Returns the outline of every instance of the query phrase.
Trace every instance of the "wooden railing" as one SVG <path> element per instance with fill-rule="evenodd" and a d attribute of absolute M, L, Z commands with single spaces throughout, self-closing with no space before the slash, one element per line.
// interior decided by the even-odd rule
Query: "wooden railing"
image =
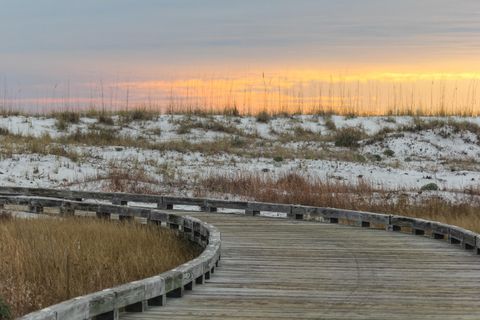
<path fill-rule="evenodd" d="M 388 231 L 410 232 L 416 235 L 430 236 L 436 239 L 444 239 L 454 244 L 458 244 L 469 250 L 476 250 L 480 255 L 480 235 L 459 227 L 438 222 L 402 216 L 320 207 L 245 201 L 233 201 L 199 198 L 176 197 L 155 195 L 146 195 L 122 193 L 108 193 L 45 189 L 10 187 L 0 187 L 0 206 L 2 201 L 2 195 L 32 196 L 76 200 L 88 206 L 99 206 L 98 212 L 108 210 L 107 206 L 102 209 L 101 204 L 86 204 L 85 201 L 92 200 L 102 200 L 118 205 L 125 205 L 129 203 L 155 204 L 158 209 L 172 209 L 176 205 L 199 206 L 201 211 L 214 212 L 220 209 L 232 209 L 243 210 L 246 215 L 258 215 L 262 212 L 271 212 L 284 213 L 290 219 L 338 223 L 346 222 L 360 227 L 383 228 Z M 32 212 L 40 212 L 42 207 L 32 199 L 30 205 Z M 114 211 L 119 209 L 115 207 Z"/>
<path fill-rule="evenodd" d="M 77 298 L 24 317 L 24 319 L 115 319 L 122 308 L 128 311 L 141 311 L 152 303 L 163 304 L 165 295 L 181 295 L 184 289 L 190 289 L 197 280 L 201 284 L 203 277 L 209 277 L 220 257 L 220 234 L 214 227 L 189 216 L 178 216 L 158 209 L 173 209 L 175 205 L 199 206 L 202 211 L 215 212 L 219 209 L 234 209 L 241 210 L 248 215 L 258 215 L 262 212 L 273 212 L 284 213 L 287 219 L 347 224 L 364 228 L 381 229 L 392 232 L 406 232 L 418 236 L 424 236 L 447 241 L 464 249 L 480 254 L 480 235 L 459 227 L 438 222 L 401 216 L 321 207 L 242 201 L 230 201 L 200 198 L 193 198 L 117 193 L 102 193 L 45 189 L 0 187 L 0 204 L 15 204 L 28 206 L 31 212 L 41 213 L 45 207 L 60 207 L 63 214 L 73 214 L 75 210 L 95 211 L 98 217 L 107 217 L 112 214 L 118 214 L 120 219 L 145 218 L 151 223 L 163 224 L 171 228 L 180 230 L 190 238 L 206 248 L 203 254 L 190 262 L 160 276 L 136 282 L 83 297 Z M 127 206 L 134 203 L 155 204 L 157 209 Z"/>

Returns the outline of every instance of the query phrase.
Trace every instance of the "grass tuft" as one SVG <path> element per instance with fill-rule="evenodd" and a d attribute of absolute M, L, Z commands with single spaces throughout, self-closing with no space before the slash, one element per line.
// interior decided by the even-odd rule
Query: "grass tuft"
<path fill-rule="evenodd" d="M 268 123 L 271 119 L 271 117 L 268 111 L 264 110 L 262 111 L 260 111 L 256 116 L 256 121 L 262 123 Z"/>
<path fill-rule="evenodd" d="M 61 111 L 63 112 L 58 112 L 51 114 L 52 117 L 56 119 L 56 125 L 57 129 L 61 131 L 65 131 L 72 124 L 76 124 L 80 122 L 80 114 L 79 112 L 69 111 Z"/>
<path fill-rule="evenodd" d="M 6 304 L 2 298 L 0 296 L 0 320 L 8 320 L 12 319 L 11 311 L 10 310 L 10 306 Z"/>
<path fill-rule="evenodd" d="M 337 130 L 334 135 L 335 146 L 342 147 L 355 148 L 359 146 L 359 142 L 366 137 L 366 133 L 363 129 L 355 127 L 346 127 Z"/>

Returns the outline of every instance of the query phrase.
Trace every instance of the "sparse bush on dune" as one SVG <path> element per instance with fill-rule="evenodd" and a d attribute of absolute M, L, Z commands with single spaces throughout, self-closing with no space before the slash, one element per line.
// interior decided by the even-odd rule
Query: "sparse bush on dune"
<path fill-rule="evenodd" d="M 268 123 L 271 119 L 271 117 L 268 111 L 264 110 L 262 111 L 260 111 L 256 116 L 256 121 L 262 123 Z"/>
<path fill-rule="evenodd" d="M 396 154 L 395 153 L 394 151 L 390 149 L 385 149 L 387 150 L 384 150 L 383 154 L 388 157 L 392 157 Z"/>
<path fill-rule="evenodd" d="M 333 132 L 334 131 L 337 129 L 335 124 L 331 116 L 325 116 L 324 119 L 325 125 L 327 129 Z"/>
<path fill-rule="evenodd" d="M 315 132 L 308 128 L 305 128 L 300 125 L 296 125 L 287 131 L 280 133 L 270 130 L 270 132 L 277 135 L 278 139 L 281 143 L 296 142 L 317 142 L 325 140 L 319 132 Z"/>
<path fill-rule="evenodd" d="M 51 116 L 56 119 L 56 124 L 55 122 L 56 128 L 60 131 L 65 131 L 72 124 L 76 124 L 80 122 L 80 114 L 79 112 L 71 111 L 64 111 L 60 112 L 57 112 L 52 114 Z"/>
<path fill-rule="evenodd" d="M 430 183 L 428 184 L 427 184 L 421 187 L 421 190 L 424 191 L 437 191 L 439 190 L 439 186 L 435 183 Z"/>
<path fill-rule="evenodd" d="M 148 121 L 153 120 L 159 116 L 159 112 L 158 111 L 150 110 L 146 110 L 148 109 L 144 107 L 142 108 L 138 108 L 120 111 L 117 112 L 119 116 L 120 120 L 121 123 L 126 124 L 135 121 Z"/>
<path fill-rule="evenodd" d="M 335 132 L 334 137 L 335 146 L 344 147 L 355 148 L 359 146 L 359 142 L 366 137 L 366 133 L 363 129 L 355 127 L 346 127 L 339 129 Z"/>
<path fill-rule="evenodd" d="M 225 133 L 229 134 L 246 135 L 243 131 L 239 129 L 233 124 L 228 122 L 224 122 L 211 117 L 206 118 L 201 120 L 190 117 L 187 117 L 173 122 L 177 125 L 176 133 L 181 134 L 186 134 L 190 133 L 194 129 L 198 129 L 206 131 L 211 131 Z"/>
<path fill-rule="evenodd" d="M 73 124 L 81 122 L 80 121 L 81 112 L 71 111 L 63 111 L 61 112 L 56 112 L 50 115 L 54 118 L 60 121 L 64 121 L 64 122 Z"/>
<path fill-rule="evenodd" d="M 223 113 L 223 115 L 231 117 L 240 117 L 241 115 L 239 109 L 235 106 L 233 107 L 228 107 L 224 108 Z"/>
<path fill-rule="evenodd" d="M 110 126 L 114 125 L 114 121 L 112 117 L 109 115 L 105 113 L 102 113 L 98 115 L 97 119 L 99 124 L 109 125 Z"/>

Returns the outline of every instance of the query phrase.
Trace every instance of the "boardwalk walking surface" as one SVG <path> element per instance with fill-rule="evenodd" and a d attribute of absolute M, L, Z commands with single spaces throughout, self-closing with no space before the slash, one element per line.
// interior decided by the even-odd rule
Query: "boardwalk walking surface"
<path fill-rule="evenodd" d="M 480 319 L 480 257 L 442 241 L 430 239 L 425 237 L 338 225 L 234 215 L 197 213 L 198 217 L 218 227 L 222 233 L 222 260 L 213 277 L 204 285 L 196 286 L 193 291 L 187 291 L 182 299 L 168 299 L 167 306 L 153 308 L 143 313 L 123 314 L 122 320 L 144 319 L 382 319 Z"/>

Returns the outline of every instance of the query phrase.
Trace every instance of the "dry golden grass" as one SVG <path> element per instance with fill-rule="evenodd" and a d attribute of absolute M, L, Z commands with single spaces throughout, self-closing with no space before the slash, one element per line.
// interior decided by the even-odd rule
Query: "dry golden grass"
<path fill-rule="evenodd" d="M 4 219 L 0 219 L 0 296 L 11 308 L 12 316 L 16 317 L 71 298 L 132 281 L 155 275 L 173 268 L 195 257 L 200 253 L 200 249 L 195 247 L 181 236 L 167 229 L 130 222 L 124 223 L 85 218 L 51 219 Z"/>
<path fill-rule="evenodd" d="M 202 196 L 213 193 L 217 195 L 222 194 L 233 194 L 258 201 L 297 204 L 326 207 L 330 207 L 416 217 L 443 222 L 463 227 L 476 232 L 480 232 L 480 201 L 473 196 L 458 202 L 452 202 L 436 197 L 420 198 L 416 199 L 411 194 L 407 194 L 400 190 L 388 191 L 382 188 L 373 187 L 368 181 L 360 180 L 355 184 L 344 182 L 335 182 L 313 178 L 308 179 L 297 173 L 288 173 L 277 178 L 272 176 L 261 176 L 250 173 L 241 173 L 236 175 L 212 175 L 199 182 L 197 187 L 196 196 Z"/>

